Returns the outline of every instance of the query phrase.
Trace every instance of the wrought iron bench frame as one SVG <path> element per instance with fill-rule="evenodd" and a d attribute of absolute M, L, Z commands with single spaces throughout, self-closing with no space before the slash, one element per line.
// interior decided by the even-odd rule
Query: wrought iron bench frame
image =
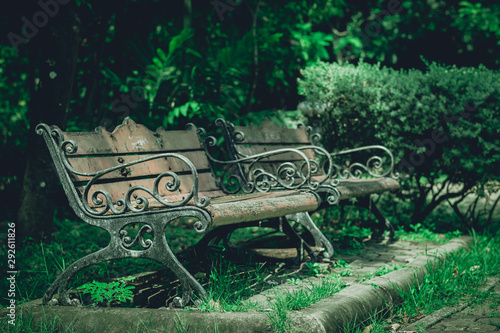
<path fill-rule="evenodd" d="M 285 140 L 280 141 L 282 147 L 297 149 L 302 151 L 309 150 L 313 152 L 312 163 L 315 167 L 312 173 L 319 175 L 320 180 L 315 183 L 315 191 L 321 198 L 320 208 L 338 204 L 342 206 L 352 205 L 369 210 L 389 233 L 389 239 L 394 239 L 394 227 L 373 202 L 371 194 L 379 194 L 387 191 L 396 192 L 400 186 L 397 180 L 400 176 L 394 170 L 394 156 L 388 148 L 380 145 L 373 145 L 333 152 L 326 151 L 321 144 L 321 134 L 312 132 L 312 128 L 299 124 L 295 131 L 305 131 L 309 140 L 302 142 L 305 146 L 297 147 L 297 143 Z M 228 161 L 220 161 L 212 157 L 209 151 L 216 141 L 215 137 L 204 137 L 204 145 L 210 160 L 214 163 L 224 163 L 229 164 L 225 172 L 231 172 L 231 177 L 239 182 L 242 188 L 256 181 L 257 177 L 244 172 L 242 165 L 245 161 L 246 154 L 239 150 L 238 145 L 245 141 L 245 127 L 241 126 L 237 127 L 232 123 L 222 119 L 218 119 L 215 124 L 221 129 L 226 148 Z M 379 155 L 372 155 L 364 162 L 355 162 L 348 165 L 335 163 L 335 158 L 358 152 L 363 152 L 377 150 Z M 312 233 L 317 246 L 322 246 L 327 249 L 325 256 L 329 257 L 333 255 L 333 249 L 330 243 L 315 226 L 307 229 Z M 303 225 L 314 225 L 308 212 L 286 217 Z M 252 130 L 263 131 L 272 131 L 273 127 L 267 124 L 273 124 L 269 119 Z M 322 160 L 320 165 L 317 159 L 318 155 Z M 372 179 L 366 181 L 366 176 Z M 384 163 L 383 153 L 386 158 Z M 253 129 L 250 125 L 247 129 Z M 275 190 L 280 188 L 276 185 Z M 383 233 L 384 229 L 378 232 Z M 276 124 L 275 129 L 279 129 Z M 260 174 L 265 175 L 265 171 Z M 356 198 L 353 203 L 352 198 Z M 236 167 L 235 162 L 239 163 Z"/>
<path fill-rule="evenodd" d="M 73 209 L 78 217 L 88 224 L 104 229 L 110 234 L 110 242 L 106 247 L 77 260 L 66 268 L 47 290 L 42 300 L 43 304 L 78 305 L 78 301 L 69 297 L 68 282 L 78 271 L 95 264 L 110 260 L 125 258 L 147 258 L 157 261 L 169 268 L 180 279 L 182 295 L 173 299 L 174 306 L 184 307 L 191 301 L 194 290 L 199 298 L 207 298 L 207 293 L 201 285 L 182 265 L 171 250 L 165 237 L 166 227 L 173 221 L 181 217 L 193 217 L 199 220 L 193 226 L 198 233 L 205 233 L 213 226 L 223 226 L 233 225 L 241 227 L 267 220 L 276 223 L 287 232 L 293 232 L 284 221 L 283 216 L 317 210 L 320 201 L 315 191 L 317 187 L 316 182 L 311 181 L 313 166 L 305 154 L 298 149 L 286 149 L 245 157 L 247 161 L 256 163 L 261 159 L 286 152 L 296 154 L 304 161 L 300 170 L 285 163 L 281 169 L 283 173 L 272 176 L 276 183 L 282 185 L 281 191 L 277 192 L 271 187 L 257 187 L 243 195 L 226 198 L 199 196 L 199 186 L 198 171 L 193 162 L 181 153 L 165 152 L 126 162 L 119 156 L 117 165 L 92 172 L 83 172 L 75 169 L 69 160 L 79 150 L 79 145 L 88 146 L 90 141 L 86 141 L 84 134 L 93 135 L 89 132 L 74 133 L 61 131 L 58 127 L 40 123 L 36 128 L 36 132 L 45 140 L 63 188 Z M 182 184 L 180 176 L 174 170 L 164 171 L 154 175 L 155 179 L 152 188 L 141 185 L 131 186 L 122 198 L 113 198 L 109 191 L 92 189 L 103 177 L 119 174 L 126 178 L 129 169 L 141 164 L 164 159 L 172 159 L 182 162 L 189 172 L 192 183 L 191 189 L 179 201 L 169 201 L 162 191 L 172 193 L 179 190 Z M 128 118 L 111 133 L 102 128 L 95 129 L 97 133 L 110 137 L 131 126 L 140 126 Z M 125 227 L 137 223 L 144 224 L 133 240 Z M 75 186 L 75 178 L 87 179 L 83 186 L 84 190 L 79 192 Z M 301 186 L 289 185 L 289 178 L 302 178 Z M 69 134 L 82 134 L 82 141 L 65 138 Z M 191 124 L 187 127 L 197 137 L 199 131 Z M 158 186 L 166 178 L 170 179 L 164 184 L 165 190 Z M 154 239 L 145 239 L 146 234 L 154 235 Z M 159 136 L 160 128 L 151 135 Z M 52 299 L 57 291 L 58 299 Z M 150 154 L 148 150 L 140 152 Z M 141 191 L 143 195 L 134 195 Z M 131 249 L 138 246 L 139 250 Z M 204 155 L 200 142 L 200 149 Z"/>

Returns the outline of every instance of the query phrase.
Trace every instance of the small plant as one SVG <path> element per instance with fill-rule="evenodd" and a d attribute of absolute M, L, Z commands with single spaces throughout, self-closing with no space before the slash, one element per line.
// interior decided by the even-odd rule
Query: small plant
<path fill-rule="evenodd" d="M 400 269 L 403 266 L 396 265 L 392 267 L 389 265 L 382 265 L 380 269 L 376 272 L 376 276 L 381 276 L 396 270 Z"/>
<path fill-rule="evenodd" d="M 316 263 L 306 262 L 305 265 L 307 268 L 307 274 L 313 276 L 317 276 L 319 275 L 328 273 L 327 269 L 321 266 L 320 263 Z"/>
<path fill-rule="evenodd" d="M 126 282 L 134 278 L 123 278 L 109 283 L 103 282 L 94 281 L 91 283 L 84 284 L 81 288 L 83 288 L 83 293 L 89 293 L 91 298 L 93 301 L 93 306 L 97 306 L 100 302 L 101 303 L 105 302 L 107 307 L 113 302 L 120 304 L 125 303 L 133 300 L 133 294 L 132 290 L 136 287 L 126 285 Z"/>
<path fill-rule="evenodd" d="M 301 281 L 300 279 L 296 278 L 292 278 L 294 277 L 290 278 L 286 280 L 287 282 L 288 283 L 296 285 L 299 285 Z"/>
<path fill-rule="evenodd" d="M 352 271 L 349 269 L 345 269 L 340 272 L 340 276 L 346 277 L 347 276 L 352 276 Z"/>
<path fill-rule="evenodd" d="M 414 241 L 418 242 L 431 241 L 442 244 L 447 242 L 451 239 L 456 238 L 462 236 L 462 232 L 458 230 L 450 232 L 444 233 L 436 233 L 427 228 L 420 223 L 414 225 L 410 225 L 410 228 L 414 231 L 407 232 L 403 230 L 396 230 L 396 236 L 398 239 L 405 240 Z"/>
<path fill-rule="evenodd" d="M 348 268 L 352 267 L 345 261 L 343 260 L 340 260 L 336 261 L 333 265 L 334 268 Z"/>

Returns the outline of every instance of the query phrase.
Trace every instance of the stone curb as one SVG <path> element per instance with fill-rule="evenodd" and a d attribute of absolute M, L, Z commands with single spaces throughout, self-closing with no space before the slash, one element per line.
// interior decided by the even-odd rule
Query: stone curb
<path fill-rule="evenodd" d="M 384 312 L 391 311 L 392 307 L 402 301 L 400 291 L 407 292 L 410 287 L 422 282 L 425 275 L 430 267 L 435 267 L 441 264 L 448 254 L 468 247 L 472 240 L 469 236 L 465 236 L 452 240 L 447 244 L 430 251 L 425 255 L 419 256 L 403 268 L 354 286 L 345 289 L 336 294 L 294 314 L 295 323 L 294 327 L 304 328 L 311 327 L 310 322 L 318 322 L 322 324 L 313 331 L 309 330 L 306 332 L 343 332 L 342 328 L 366 321 L 375 315 Z M 308 321 L 304 321 L 304 317 L 308 317 Z"/>
<path fill-rule="evenodd" d="M 257 312 L 233 313 L 212 312 L 207 313 L 178 310 L 148 309 L 72 307 L 42 306 L 40 299 L 21 305 L 24 315 L 31 315 L 34 321 L 54 322 L 64 330 L 69 327 L 78 332 L 150 332 L 177 332 L 180 327 L 182 332 L 272 332 L 272 328 L 266 313 Z M 322 300 L 307 308 L 289 313 L 294 331 L 301 332 L 342 332 L 342 328 L 367 320 L 375 314 L 390 311 L 393 305 L 401 302 L 400 291 L 408 291 L 410 287 L 422 281 L 427 271 L 426 265 L 437 266 L 451 253 L 467 247 L 473 241 L 470 237 L 464 236 L 451 241 L 447 244 L 419 256 L 403 268 L 365 282 L 351 286 L 328 298 Z"/>

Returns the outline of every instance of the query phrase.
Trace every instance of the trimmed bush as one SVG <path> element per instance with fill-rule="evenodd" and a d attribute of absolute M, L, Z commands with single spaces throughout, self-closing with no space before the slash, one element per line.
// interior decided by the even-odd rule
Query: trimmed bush
<path fill-rule="evenodd" d="M 397 169 L 401 174 L 402 190 L 399 196 L 409 200 L 412 211 L 407 222 L 416 223 L 422 222 L 428 214 L 442 202 L 448 202 L 462 219 L 467 227 L 476 226 L 479 212 L 476 208 L 468 212 L 461 211 L 456 200 L 462 202 L 470 194 L 486 195 L 499 190 L 500 128 L 499 114 L 500 100 L 500 73 L 481 66 L 477 68 L 462 68 L 441 66 L 433 63 L 429 65 L 426 72 L 416 70 L 400 71 L 364 63 L 357 65 L 318 62 L 302 71 L 303 79 L 299 79 L 299 93 L 307 97 L 300 107 L 312 126 L 320 128 L 325 147 L 333 151 L 373 144 L 383 144 L 395 153 Z"/>

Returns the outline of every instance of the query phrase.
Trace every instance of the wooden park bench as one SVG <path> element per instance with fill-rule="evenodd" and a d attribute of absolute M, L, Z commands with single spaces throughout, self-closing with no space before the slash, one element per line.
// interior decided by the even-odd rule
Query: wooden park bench
<path fill-rule="evenodd" d="M 322 148 L 320 144 L 321 136 L 312 132 L 311 128 L 301 125 L 296 129 L 282 128 L 267 119 L 258 126 L 236 126 L 222 119 L 217 119 L 216 124 L 221 128 L 228 156 L 227 160 L 234 161 L 242 161 L 237 165 L 229 164 L 227 174 L 234 179 L 236 173 L 240 185 L 243 189 L 260 181 L 271 182 L 272 175 L 279 173 L 279 168 L 286 162 L 293 162 L 296 168 L 302 168 L 303 161 L 298 160 L 296 155 L 288 154 L 272 155 L 258 161 L 258 165 L 252 165 L 252 170 L 260 170 L 256 173 L 249 172 L 248 168 L 247 157 L 279 149 L 298 149 L 305 153 L 315 166 L 311 181 L 315 187 L 315 191 L 321 198 L 319 208 L 323 208 L 329 205 L 353 205 L 369 210 L 377 218 L 379 226 L 375 236 L 381 236 L 385 229 L 389 230 L 389 238 L 394 238 L 394 229 L 391 223 L 383 215 L 373 202 L 370 196 L 388 191 L 392 192 L 399 189 L 398 175 L 394 173 L 394 159 L 392 153 L 385 147 L 378 145 L 368 146 L 331 153 Z M 330 243 L 320 232 L 310 228 L 315 241 L 315 245 L 325 247 L 329 256 L 333 255 L 333 249 Z M 303 225 L 313 224 L 308 213 L 300 213 L 288 216 L 289 219 L 299 221 Z M 212 145 L 213 138 L 207 137 L 206 150 Z M 360 154 L 365 163 L 360 163 L 353 154 Z M 211 157 L 212 162 L 227 163 Z M 279 190 L 284 188 L 275 183 L 274 188 Z M 341 158 L 346 156 L 351 158 L 346 161 Z"/>
<path fill-rule="evenodd" d="M 278 191 L 274 186 L 272 190 L 264 183 L 259 181 L 253 189 L 242 192 L 226 191 L 232 185 L 216 178 L 198 135 L 199 131 L 194 125 L 185 130 L 167 131 L 160 127 L 154 132 L 127 119 L 111 133 L 101 127 L 92 132 L 63 132 L 58 127 L 39 124 L 36 130 L 45 140 L 60 180 L 70 204 L 77 216 L 87 223 L 102 228 L 110 234 L 110 241 L 107 246 L 74 262 L 66 268 L 46 292 L 43 298 L 43 304 L 75 305 L 78 301 L 69 299 L 68 280 L 82 269 L 108 260 L 124 258 L 145 258 L 152 259 L 166 266 L 175 273 L 181 284 L 182 296 L 174 299 L 174 306 L 184 307 L 191 301 L 193 290 L 201 298 L 206 298 L 207 294 L 203 287 L 185 268 L 170 249 L 165 236 L 169 224 L 174 220 L 185 217 L 197 219 L 194 229 L 200 233 L 230 225 L 238 227 L 261 224 L 262 221 L 277 224 L 302 244 L 300 239 L 287 224 L 283 217 L 316 210 L 321 205 L 312 180 L 313 163 L 302 151 L 288 148 L 259 154 L 245 158 L 256 166 L 266 157 L 283 154 L 291 155 L 295 162 L 302 161 L 301 168 L 273 176 L 274 182 L 285 184 L 290 177 L 301 180 Z M 252 172 L 253 166 L 247 166 L 247 171 Z M 305 225 L 306 229 L 316 227 Z M 134 235 L 130 230 L 138 230 Z M 58 297 L 52 300 L 57 291 Z"/>

